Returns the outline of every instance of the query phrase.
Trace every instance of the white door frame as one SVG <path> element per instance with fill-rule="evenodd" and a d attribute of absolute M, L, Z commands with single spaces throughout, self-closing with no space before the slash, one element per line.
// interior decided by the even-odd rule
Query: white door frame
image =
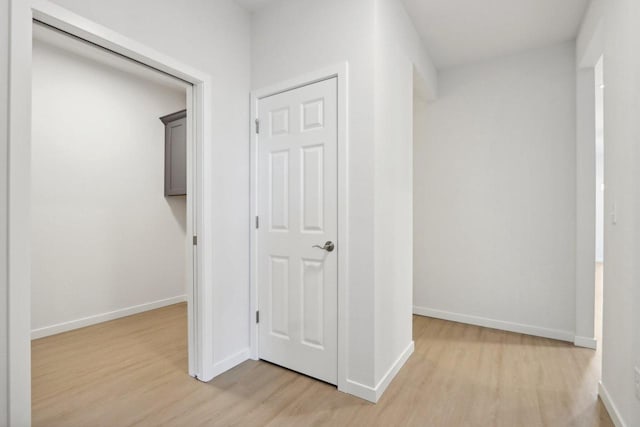
<path fill-rule="evenodd" d="M 11 81 L 9 135 L 9 295 L 9 371 L 15 374 L 9 384 L 10 410 L 9 416 L 18 426 L 30 416 L 30 272 L 29 240 L 30 220 L 30 180 L 31 148 L 30 144 L 31 112 L 30 105 L 31 95 L 32 21 L 37 20 L 57 29 L 128 58 L 193 84 L 187 92 L 187 107 L 189 112 L 188 129 L 188 190 L 192 196 L 187 206 L 187 234 L 199 237 L 195 247 L 188 242 L 188 261 L 194 268 L 187 268 L 188 280 L 189 327 L 189 374 L 206 382 L 213 377 L 213 298 L 211 250 L 213 217 L 211 145 L 212 133 L 212 78 L 207 74 L 47 1 L 38 2 L 32 5 L 13 1 L 11 17 L 11 72 L 14 77 Z"/>
<path fill-rule="evenodd" d="M 591 30 L 581 35 L 583 49 L 578 54 L 576 72 L 577 89 L 576 98 L 577 102 L 576 121 L 577 125 L 576 144 L 576 280 L 575 304 L 576 308 L 574 345 L 582 347 L 596 349 L 598 345 L 595 336 L 595 250 L 596 242 L 595 231 L 596 227 L 595 208 L 596 204 L 595 193 L 595 181 L 596 177 L 595 162 L 596 132 L 595 87 L 595 67 L 604 53 L 604 27 L 602 18 L 591 13 L 591 7 L 587 16 L 595 19 Z M 605 225 L 607 216 L 605 207 Z"/>
<path fill-rule="evenodd" d="M 338 316 L 337 323 L 338 327 L 337 384 L 339 390 L 347 391 L 347 354 L 348 346 L 347 328 L 348 314 L 347 309 L 348 283 L 348 255 L 349 251 L 348 238 L 348 145 L 349 141 L 348 134 L 348 63 L 345 62 L 252 92 L 251 97 L 251 126 L 250 169 L 251 173 L 250 204 L 251 231 L 250 236 L 251 279 L 250 308 L 251 329 L 250 333 L 251 349 L 251 358 L 255 360 L 259 359 L 258 337 L 258 326 L 255 320 L 255 314 L 258 309 L 257 260 L 257 230 L 254 222 L 257 215 L 258 178 L 257 169 L 258 165 L 257 136 L 254 125 L 257 118 L 259 101 L 264 98 L 332 78 L 337 78 L 337 111 L 338 115 L 337 125 L 338 133 L 337 137 L 338 231 L 336 242 L 338 247 L 337 255 L 338 276 L 337 280 L 338 292 Z"/>

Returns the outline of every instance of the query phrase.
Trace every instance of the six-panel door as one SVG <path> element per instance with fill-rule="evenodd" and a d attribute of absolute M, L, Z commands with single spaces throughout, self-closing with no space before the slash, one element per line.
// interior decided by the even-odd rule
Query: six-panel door
<path fill-rule="evenodd" d="M 333 384 L 337 383 L 337 252 L 339 248 L 337 237 L 337 80 L 334 78 L 259 100 L 258 115 L 261 128 L 258 137 L 258 213 L 260 221 L 257 239 L 257 276 L 260 318 L 259 329 L 259 357 L 263 359 Z M 332 252 L 313 246 L 323 246 L 329 240 L 337 246 Z"/>

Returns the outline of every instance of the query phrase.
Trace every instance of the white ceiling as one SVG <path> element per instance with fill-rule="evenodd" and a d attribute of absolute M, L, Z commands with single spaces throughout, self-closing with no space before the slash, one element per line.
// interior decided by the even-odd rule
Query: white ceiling
<path fill-rule="evenodd" d="M 253 12 L 259 9 L 265 5 L 265 4 L 273 2 L 275 0 L 235 0 L 235 1 L 248 11 Z"/>
<path fill-rule="evenodd" d="M 439 68 L 443 68 L 500 56 L 575 39 L 588 4 L 590 0 L 402 0 L 435 63 Z"/>
<path fill-rule="evenodd" d="M 439 68 L 444 68 L 510 54 L 529 49 L 546 46 L 575 39 L 588 4 L 590 0 L 402 0 L 406 8 L 432 57 Z M 248 10 L 253 12 L 276 0 L 235 0 Z"/>

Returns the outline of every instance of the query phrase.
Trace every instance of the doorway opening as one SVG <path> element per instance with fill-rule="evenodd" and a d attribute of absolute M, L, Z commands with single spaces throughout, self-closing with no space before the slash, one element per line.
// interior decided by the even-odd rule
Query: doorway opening
<path fill-rule="evenodd" d="M 31 220 L 31 279 L 32 397 L 34 422 L 46 424 L 53 421 L 46 408 L 54 408 L 53 401 L 62 402 L 68 407 L 76 405 L 88 406 L 89 393 L 79 393 L 86 384 L 103 387 L 108 377 L 118 382 L 125 363 L 142 362 L 150 347 L 161 345 L 169 334 L 174 345 L 165 347 L 166 354 L 186 375 L 188 371 L 188 294 L 193 285 L 193 249 L 187 211 L 194 199 L 187 188 L 187 176 L 192 172 L 187 165 L 187 119 L 189 83 L 122 57 L 34 20 L 32 56 Z M 89 374 L 94 369 L 103 373 L 99 379 Z"/>
<path fill-rule="evenodd" d="M 158 118 L 186 108 L 186 83 L 160 74 L 70 37 L 42 24 L 35 23 L 33 48 L 31 177 L 32 235 L 32 338 L 39 338 L 170 303 L 186 301 L 187 285 L 186 188 L 186 125 L 177 128 L 181 137 L 174 162 L 181 169 L 182 192 L 173 196 L 163 195 L 164 125 Z"/>

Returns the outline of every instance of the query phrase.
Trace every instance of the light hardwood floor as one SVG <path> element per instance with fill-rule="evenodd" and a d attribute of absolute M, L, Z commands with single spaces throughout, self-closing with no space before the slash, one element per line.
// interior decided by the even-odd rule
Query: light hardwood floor
<path fill-rule="evenodd" d="M 230 426 L 307 426 L 311 425 L 358 426 L 613 426 L 596 393 L 599 365 L 596 352 L 555 341 L 421 317 L 414 317 L 415 352 L 376 406 L 340 392 L 334 387 L 264 362 L 248 361 L 208 383 L 201 383 L 187 376 L 186 306 L 181 304 L 38 340 L 33 342 L 33 425 L 38 426 L 120 426 L 143 425 L 197 426 L 201 425 Z"/>

